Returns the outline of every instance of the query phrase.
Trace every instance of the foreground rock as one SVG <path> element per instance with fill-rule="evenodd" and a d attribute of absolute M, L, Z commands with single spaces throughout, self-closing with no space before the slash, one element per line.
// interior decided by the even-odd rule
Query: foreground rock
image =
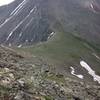
<path fill-rule="evenodd" d="M 43 62 L 42 61 L 42 60 L 35 63 L 33 60 L 33 62 L 29 60 L 25 61 L 27 60 L 25 58 L 14 51 L 12 50 L 10 50 L 4 47 L 0 47 L 0 100 L 100 100 L 100 86 L 98 85 L 92 85 L 82 82 L 78 82 L 80 81 L 67 77 L 66 77 L 58 73 L 51 72 L 49 69 L 50 66 Z"/>

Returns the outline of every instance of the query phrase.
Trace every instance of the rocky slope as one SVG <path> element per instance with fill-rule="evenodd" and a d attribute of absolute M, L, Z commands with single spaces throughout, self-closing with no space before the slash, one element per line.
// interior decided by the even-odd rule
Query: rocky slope
<path fill-rule="evenodd" d="M 19 54 L 15 51 L 9 48 L 2 46 L 0 46 L 0 100 L 99 100 L 100 98 L 100 85 L 95 85 L 77 80 L 74 79 L 70 77 L 65 77 L 64 75 L 54 72 L 54 70 L 53 71 L 50 69 L 54 69 L 53 66 L 52 67 L 43 61 L 43 60 L 36 57 L 31 58 L 29 57 L 27 58 Z"/>

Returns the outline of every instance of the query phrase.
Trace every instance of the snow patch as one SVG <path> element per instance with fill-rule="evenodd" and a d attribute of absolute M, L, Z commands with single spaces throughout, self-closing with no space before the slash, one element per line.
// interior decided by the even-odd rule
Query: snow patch
<path fill-rule="evenodd" d="M 20 10 L 26 3 L 28 1 L 25 0 L 21 2 L 14 10 L 10 15 L 16 15 Z"/>
<path fill-rule="evenodd" d="M 0 25 L 0 28 L 5 25 L 11 19 L 18 13 L 20 8 L 25 4 L 26 4 L 26 0 L 23 1 L 23 2 L 19 4 L 15 9 L 15 10 L 10 14 L 10 17 L 8 18 L 4 21 L 5 22 Z M 5 0 L 2 0 L 2 1 L 5 1 Z M 6 0 L 6 1 L 9 1 L 9 0 Z M 1 0 L 0 0 L 1 1 Z"/>
<path fill-rule="evenodd" d="M 34 39 L 31 39 L 31 41 L 32 43 Z"/>
<path fill-rule="evenodd" d="M 13 30 L 8 36 L 6 40 L 7 42 L 12 35 L 13 33 Z"/>
<path fill-rule="evenodd" d="M 18 45 L 18 48 L 21 48 L 22 46 L 22 44 Z"/>
<path fill-rule="evenodd" d="M 10 20 L 13 16 L 12 16 L 8 18 L 0 25 L 0 28 Z"/>
<path fill-rule="evenodd" d="M 93 10 L 94 9 L 93 4 L 90 4 L 90 6 Z"/>
<path fill-rule="evenodd" d="M 90 66 L 84 61 L 80 61 L 80 65 L 87 70 L 89 74 L 93 77 L 94 81 L 97 81 L 100 85 L 100 76 L 96 75 L 94 70 L 92 70 Z"/>
<path fill-rule="evenodd" d="M 10 48 L 12 46 L 10 42 L 9 45 Z"/>
<path fill-rule="evenodd" d="M 13 29 L 7 38 L 6 41 L 8 41 L 11 36 L 16 29 L 29 17 L 32 12 L 33 11 L 35 10 L 32 10 L 36 8 L 34 7 L 24 19 Z"/>
<path fill-rule="evenodd" d="M 96 58 L 100 60 L 100 58 L 96 53 L 92 53 L 92 55 L 96 57 Z"/>
<path fill-rule="evenodd" d="M 28 40 L 25 40 L 25 42 L 28 42 Z"/>
<path fill-rule="evenodd" d="M 19 35 L 19 39 L 22 35 L 22 31 Z"/>
<path fill-rule="evenodd" d="M 56 32 L 51 32 L 49 36 L 48 37 L 49 40 L 55 33 Z"/>
<path fill-rule="evenodd" d="M 75 74 L 75 70 L 74 67 L 70 67 L 72 71 L 71 70 L 71 74 L 81 79 L 85 78 L 84 77 L 83 75 L 79 75 Z"/>
<path fill-rule="evenodd" d="M 26 29 L 30 24 L 34 18 L 34 16 L 28 23 L 28 25 L 27 23 L 24 29 Z"/>
<path fill-rule="evenodd" d="M 90 9 L 95 13 L 96 12 L 92 3 L 90 5 Z"/>

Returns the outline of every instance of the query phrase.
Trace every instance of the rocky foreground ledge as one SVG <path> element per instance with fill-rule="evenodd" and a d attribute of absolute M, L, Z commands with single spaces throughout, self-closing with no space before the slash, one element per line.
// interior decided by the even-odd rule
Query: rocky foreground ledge
<path fill-rule="evenodd" d="M 49 70 L 50 68 L 50 66 L 41 61 L 37 60 L 37 62 L 34 62 L 34 58 L 36 60 L 34 57 L 33 62 L 29 60 L 26 60 L 26 58 L 12 50 L 3 46 L 1 46 L 0 49 L 0 100 L 100 100 L 100 86 L 98 85 L 90 85 L 83 82 L 79 82 L 79 81 L 68 77 L 64 77 L 64 76 L 58 73 L 57 74 Z"/>

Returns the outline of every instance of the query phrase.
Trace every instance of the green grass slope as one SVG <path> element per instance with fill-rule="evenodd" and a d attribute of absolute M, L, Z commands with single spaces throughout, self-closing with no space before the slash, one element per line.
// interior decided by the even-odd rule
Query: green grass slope
<path fill-rule="evenodd" d="M 91 44 L 90 44 L 87 42 L 69 33 L 63 32 L 55 32 L 55 35 L 52 37 L 46 42 L 37 44 L 37 45 L 20 48 L 19 50 L 23 50 L 27 52 L 31 52 L 30 53 L 35 55 L 39 57 L 41 57 L 49 63 L 52 64 L 60 65 L 64 65 L 64 64 L 69 66 L 71 65 L 75 65 L 79 64 L 80 59 L 81 60 L 84 60 L 88 62 L 91 65 L 96 67 L 94 69 L 98 71 L 98 69 L 100 65 L 100 60 L 98 56 L 98 59 L 95 55 L 95 54 L 97 55 L 99 51 L 99 49 L 97 49 Z"/>

